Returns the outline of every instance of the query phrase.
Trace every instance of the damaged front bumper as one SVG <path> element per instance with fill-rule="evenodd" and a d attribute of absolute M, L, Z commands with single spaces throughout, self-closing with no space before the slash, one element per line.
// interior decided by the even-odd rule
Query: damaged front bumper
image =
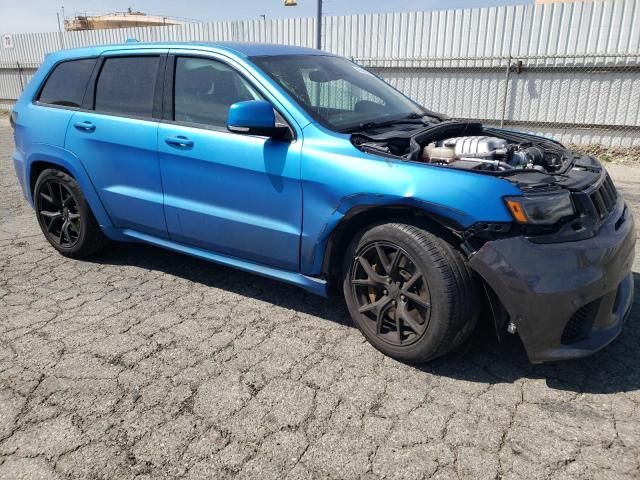
<path fill-rule="evenodd" d="M 470 259 L 470 266 L 483 277 L 499 298 L 516 327 L 531 362 L 535 363 L 583 357 L 603 348 L 620 333 L 633 302 L 633 275 L 631 270 L 635 253 L 636 237 L 633 216 L 620 195 L 616 206 L 595 237 L 580 241 L 550 244 L 535 243 L 522 236 L 486 242 Z"/>

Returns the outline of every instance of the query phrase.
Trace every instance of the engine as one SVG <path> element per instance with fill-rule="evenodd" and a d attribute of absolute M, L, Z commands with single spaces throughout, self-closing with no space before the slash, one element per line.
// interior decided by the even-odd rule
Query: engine
<path fill-rule="evenodd" d="M 388 129 L 369 130 L 354 133 L 350 139 L 357 148 L 369 153 L 425 163 L 451 168 L 489 172 L 512 172 L 516 170 L 531 170 L 549 173 L 555 173 L 562 169 L 569 152 L 558 143 L 551 140 L 522 133 L 483 127 L 480 123 L 456 121 L 447 121 L 439 123 L 419 126 L 395 127 Z"/>
<path fill-rule="evenodd" d="M 464 137 L 455 137 L 429 143 L 423 148 L 421 158 L 423 162 L 449 165 L 455 168 L 474 169 L 510 170 L 516 168 L 543 169 L 544 155 L 542 150 L 536 146 L 517 144 L 510 144 L 507 140 L 495 137 L 485 136 L 466 136 Z"/>

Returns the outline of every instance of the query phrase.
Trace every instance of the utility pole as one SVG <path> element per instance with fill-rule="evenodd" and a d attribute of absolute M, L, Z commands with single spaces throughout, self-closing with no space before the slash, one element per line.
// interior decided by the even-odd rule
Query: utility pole
<path fill-rule="evenodd" d="M 316 0 L 317 5 L 316 20 L 316 32 L 315 45 L 316 49 L 321 50 L 322 48 L 322 0 Z M 284 0 L 284 6 L 297 6 L 297 0 Z"/>
<path fill-rule="evenodd" d="M 316 49 L 321 50 L 322 48 L 322 0 L 317 0 L 317 5 L 316 28 Z"/>
<path fill-rule="evenodd" d="M 59 12 L 56 12 L 58 28 L 59 32 L 59 38 L 60 48 L 63 49 L 64 49 L 64 45 L 63 36 L 62 30 L 60 22 L 60 16 Z"/>

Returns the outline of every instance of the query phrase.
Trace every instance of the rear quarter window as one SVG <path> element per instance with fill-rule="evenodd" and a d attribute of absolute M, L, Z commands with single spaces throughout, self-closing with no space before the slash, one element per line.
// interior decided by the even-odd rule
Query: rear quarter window
<path fill-rule="evenodd" d="M 128 116 L 145 117 L 152 118 L 156 82 L 160 60 L 160 56 L 140 56 L 136 57 L 112 57 L 105 60 L 97 81 L 95 97 L 95 108 L 96 112 L 114 113 Z"/>
<path fill-rule="evenodd" d="M 96 59 L 79 59 L 60 63 L 56 66 L 48 77 L 38 97 L 38 101 L 45 104 L 56 105 L 79 108 L 81 107 L 84 96 Z"/>

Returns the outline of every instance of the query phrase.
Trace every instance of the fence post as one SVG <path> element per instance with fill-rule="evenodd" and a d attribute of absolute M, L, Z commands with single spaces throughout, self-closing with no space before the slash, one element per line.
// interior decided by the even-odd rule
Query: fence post
<path fill-rule="evenodd" d="M 20 88 L 21 94 L 24 89 L 24 83 L 22 75 L 22 69 L 19 62 L 16 62 L 17 66 L 18 75 L 20 84 Z"/>
<path fill-rule="evenodd" d="M 506 113 L 509 84 L 510 75 L 511 67 L 511 60 L 512 58 L 510 54 L 507 59 L 507 65 L 505 75 L 505 83 L 503 95 L 502 110 L 500 121 L 500 127 L 503 128 L 505 120 Z"/>

